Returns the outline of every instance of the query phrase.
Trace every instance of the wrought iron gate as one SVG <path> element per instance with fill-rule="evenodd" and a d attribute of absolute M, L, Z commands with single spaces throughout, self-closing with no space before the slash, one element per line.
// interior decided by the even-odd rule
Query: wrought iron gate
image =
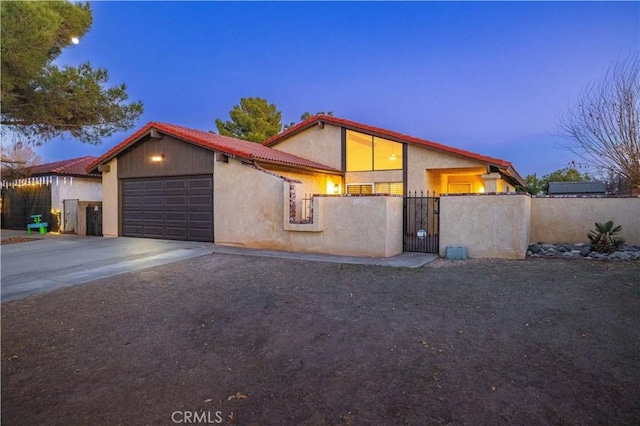
<path fill-rule="evenodd" d="M 86 207 L 86 235 L 91 236 L 103 236 L 102 227 L 102 207 L 97 205 Z"/>
<path fill-rule="evenodd" d="M 433 253 L 437 254 L 439 250 L 439 197 L 425 193 L 416 191 L 404 197 L 404 224 L 403 228 L 404 242 L 404 251 L 414 252 Z"/>

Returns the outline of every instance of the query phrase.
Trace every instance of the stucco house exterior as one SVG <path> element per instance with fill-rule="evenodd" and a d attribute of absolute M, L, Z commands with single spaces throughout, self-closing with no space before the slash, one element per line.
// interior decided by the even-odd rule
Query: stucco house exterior
<path fill-rule="evenodd" d="M 102 178 L 100 173 L 91 173 L 86 170 L 88 165 L 97 160 L 93 155 L 32 166 L 21 170 L 22 174 L 21 178 L 2 181 L 2 205 L 3 227 L 11 229 L 25 229 L 26 223 L 30 222 L 30 214 L 42 214 L 42 220 L 50 224 L 49 231 L 55 231 L 84 234 L 84 228 L 79 226 L 79 208 L 88 203 L 100 203 L 102 199 Z"/>
<path fill-rule="evenodd" d="M 124 236 L 207 241 L 226 245 L 342 255 L 389 257 L 403 252 L 403 196 L 410 191 L 428 191 L 436 194 L 469 192 L 476 193 L 512 192 L 524 182 L 509 162 L 386 130 L 330 116 L 315 116 L 266 141 L 263 145 L 165 123 L 149 123 L 87 167 L 89 173 L 103 173 L 103 232 L 105 236 Z"/>
<path fill-rule="evenodd" d="M 336 193 L 390 193 L 402 195 L 410 191 L 421 191 L 439 194 L 469 193 L 514 192 L 517 185 L 526 184 L 509 161 L 482 155 L 423 139 L 331 116 L 315 116 L 266 141 L 264 145 L 269 147 L 323 163 L 344 172 L 344 186 L 333 188 Z"/>

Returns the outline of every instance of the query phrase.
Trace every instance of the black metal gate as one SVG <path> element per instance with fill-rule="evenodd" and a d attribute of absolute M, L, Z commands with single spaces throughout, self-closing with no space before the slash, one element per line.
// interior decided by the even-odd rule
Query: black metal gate
<path fill-rule="evenodd" d="M 439 250 L 439 197 L 425 193 L 416 191 L 404 197 L 404 224 L 403 228 L 404 242 L 404 251 L 413 252 L 433 253 L 438 254 Z"/>
<path fill-rule="evenodd" d="M 102 206 L 90 206 L 86 207 L 86 235 L 91 236 L 102 236 Z"/>

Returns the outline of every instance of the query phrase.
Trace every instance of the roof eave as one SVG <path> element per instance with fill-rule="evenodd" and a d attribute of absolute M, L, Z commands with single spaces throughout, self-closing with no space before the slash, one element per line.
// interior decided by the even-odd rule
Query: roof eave
<path fill-rule="evenodd" d="M 270 165 L 290 168 L 323 173 L 331 174 L 335 175 L 344 176 L 344 172 L 336 169 L 327 169 L 323 168 L 300 165 L 291 163 L 281 162 L 263 159 L 261 158 L 253 157 L 250 159 L 262 165 Z"/>

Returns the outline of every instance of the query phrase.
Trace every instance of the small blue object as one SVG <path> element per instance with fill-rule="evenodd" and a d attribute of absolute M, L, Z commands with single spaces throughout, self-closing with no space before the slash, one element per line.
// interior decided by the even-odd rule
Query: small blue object
<path fill-rule="evenodd" d="M 445 259 L 450 260 L 467 260 L 468 256 L 467 247 L 465 246 L 446 246 L 445 251 Z"/>

